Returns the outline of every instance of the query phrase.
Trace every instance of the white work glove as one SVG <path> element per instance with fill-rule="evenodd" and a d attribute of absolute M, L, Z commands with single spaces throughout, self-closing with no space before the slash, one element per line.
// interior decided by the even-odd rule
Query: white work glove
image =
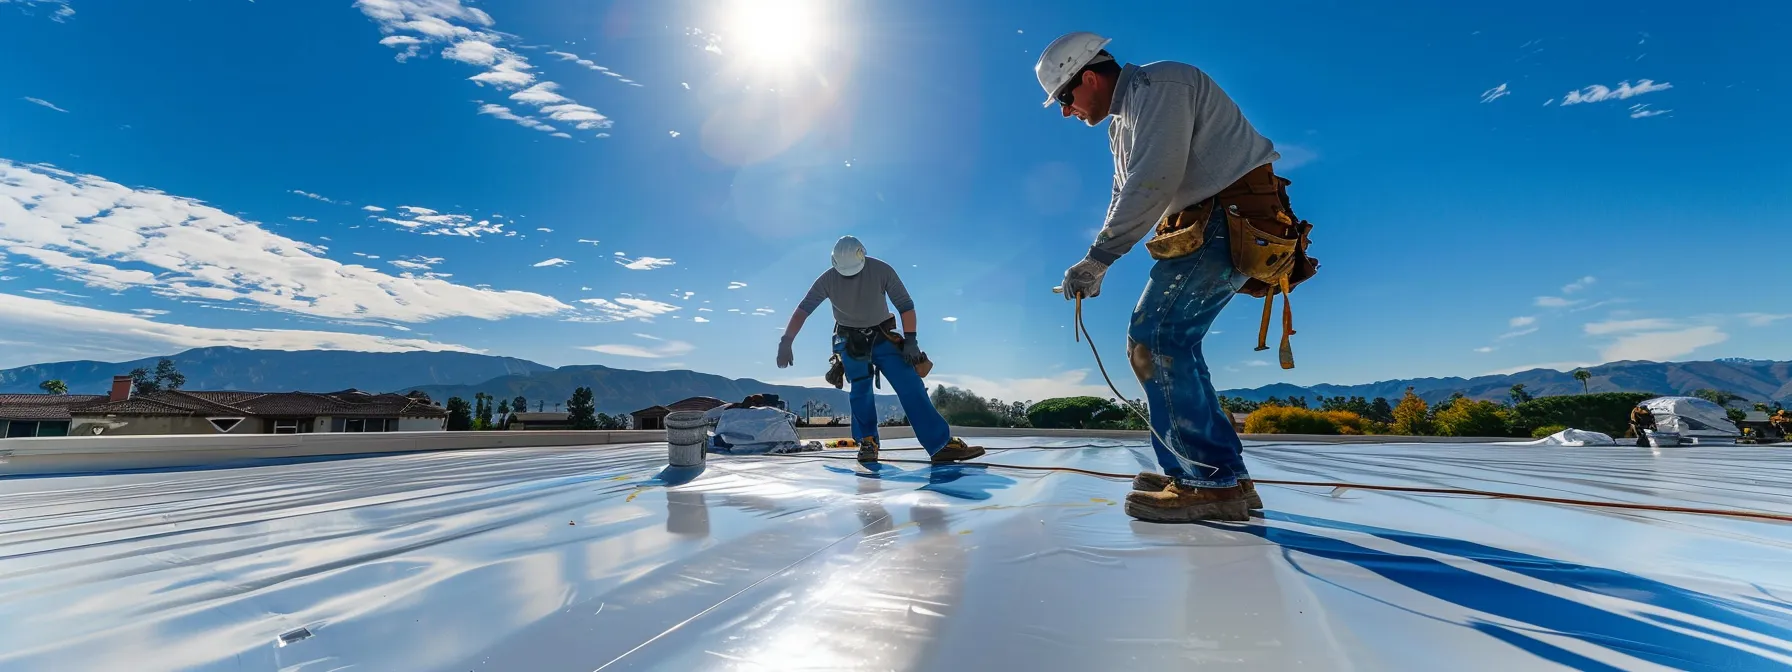
<path fill-rule="evenodd" d="M 1063 283 L 1063 294 L 1067 300 L 1080 296 L 1085 299 L 1099 297 L 1102 281 L 1109 266 L 1093 259 L 1086 258 L 1067 269 Z"/>

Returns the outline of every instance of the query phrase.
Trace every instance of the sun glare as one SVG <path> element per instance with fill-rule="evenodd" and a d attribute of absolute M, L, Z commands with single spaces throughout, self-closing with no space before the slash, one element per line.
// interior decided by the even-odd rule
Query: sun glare
<path fill-rule="evenodd" d="M 762 63 L 804 60 L 818 47 L 821 24 L 816 0 L 734 0 L 731 6 L 727 32 L 723 33 L 723 50 L 732 51 L 749 60 Z"/>

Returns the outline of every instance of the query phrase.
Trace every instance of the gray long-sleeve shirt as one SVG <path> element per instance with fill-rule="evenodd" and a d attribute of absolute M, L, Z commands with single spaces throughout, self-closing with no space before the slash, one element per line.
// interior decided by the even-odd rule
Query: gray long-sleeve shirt
<path fill-rule="evenodd" d="M 914 310 L 914 303 L 893 267 L 875 257 L 866 257 L 864 269 L 850 278 L 831 268 L 822 274 L 814 283 L 797 309 L 805 313 L 813 313 L 825 299 L 831 303 L 836 324 L 852 328 L 866 328 L 876 326 L 891 318 L 885 298 L 901 313 Z"/>
<path fill-rule="evenodd" d="M 1106 264 L 1112 263 L 1147 236 L 1163 217 L 1212 196 L 1252 170 L 1280 158 L 1271 141 L 1257 132 L 1230 98 L 1205 72 L 1184 63 L 1160 61 L 1141 66 L 1127 64 L 1117 79 L 1111 110 L 1109 134 L 1115 169 L 1112 198 L 1105 222 L 1087 257 Z"/>

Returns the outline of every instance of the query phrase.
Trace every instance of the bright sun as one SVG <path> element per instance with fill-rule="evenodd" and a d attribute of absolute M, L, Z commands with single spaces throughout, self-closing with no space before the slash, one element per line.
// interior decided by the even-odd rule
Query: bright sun
<path fill-rule="evenodd" d="M 815 0 L 734 0 L 731 5 L 727 32 L 723 34 L 723 48 L 755 62 L 787 62 L 806 58 L 818 47 L 820 22 Z"/>

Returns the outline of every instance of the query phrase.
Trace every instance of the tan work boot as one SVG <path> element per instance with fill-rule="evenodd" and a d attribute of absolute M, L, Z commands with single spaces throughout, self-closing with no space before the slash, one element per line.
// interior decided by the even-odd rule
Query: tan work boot
<path fill-rule="evenodd" d="M 857 455 L 857 461 L 863 463 L 877 462 L 879 457 L 879 448 L 877 440 L 872 437 L 866 437 L 859 440 L 859 449 Z"/>
<path fill-rule="evenodd" d="M 931 461 L 935 463 L 943 463 L 958 462 L 982 456 L 985 452 L 984 448 L 977 446 L 969 446 L 960 438 L 954 437 L 936 453 L 932 455 Z"/>
<path fill-rule="evenodd" d="M 1243 484 L 1227 488 L 1190 488 L 1173 483 L 1160 492 L 1133 491 L 1126 498 L 1125 512 L 1129 515 L 1145 522 L 1178 523 L 1205 521 L 1249 521 L 1250 515 Z"/>
<path fill-rule="evenodd" d="M 1167 475 L 1151 472 L 1142 472 L 1135 477 L 1132 488 L 1137 491 L 1154 492 L 1161 491 L 1168 487 L 1175 480 Z M 1261 510 L 1264 505 L 1251 480 L 1241 479 L 1238 482 L 1244 487 L 1249 510 Z"/>

